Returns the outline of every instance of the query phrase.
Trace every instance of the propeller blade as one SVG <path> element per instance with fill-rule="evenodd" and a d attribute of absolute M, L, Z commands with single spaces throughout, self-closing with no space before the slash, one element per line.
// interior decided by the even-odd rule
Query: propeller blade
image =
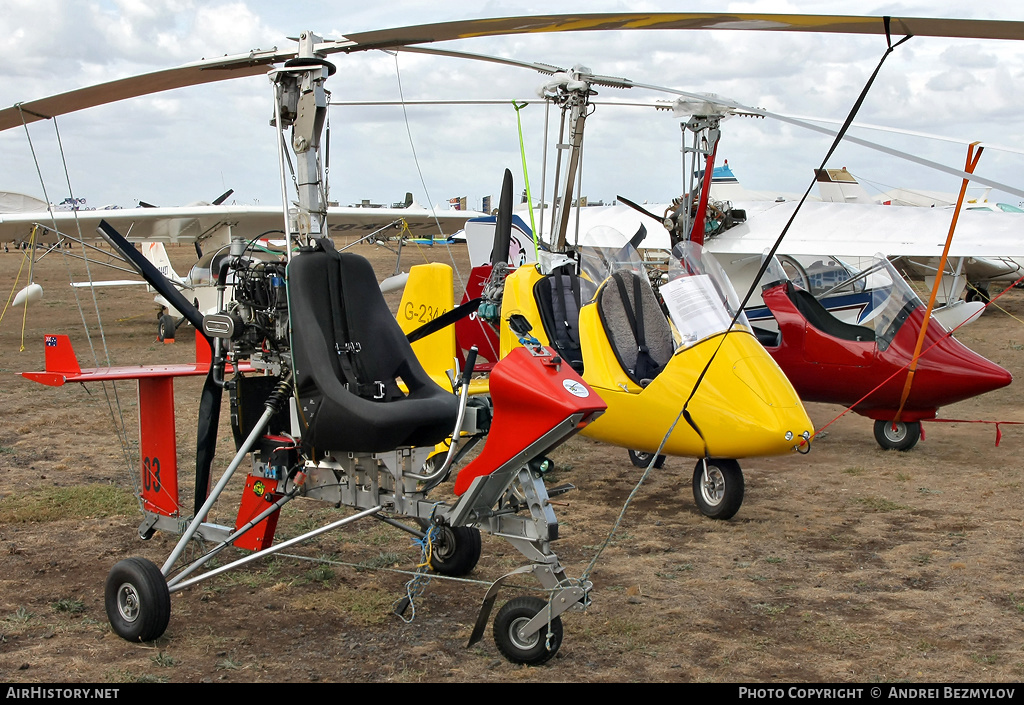
<path fill-rule="evenodd" d="M 620 202 L 637 211 L 660 222 L 664 220 L 664 218 L 654 214 L 644 208 L 640 205 L 618 194 L 615 199 Z"/>
<path fill-rule="evenodd" d="M 636 232 L 629 242 L 629 245 L 635 249 L 638 249 L 647 236 L 647 229 L 642 223 Z"/>
<path fill-rule="evenodd" d="M 512 226 L 512 175 L 509 169 L 505 169 L 495 227 L 494 236 L 490 261 L 492 265 L 501 262 L 507 262 L 509 257 Z"/>
<path fill-rule="evenodd" d="M 197 516 L 207 498 L 210 482 L 212 461 L 214 457 L 218 433 L 222 396 L 222 388 L 215 380 L 212 366 L 204 384 L 200 402 L 197 433 L 195 498 L 194 496 L 195 515 Z"/>
<path fill-rule="evenodd" d="M 230 197 L 233 193 L 233 189 L 230 189 L 213 201 L 213 205 L 220 205 Z"/>

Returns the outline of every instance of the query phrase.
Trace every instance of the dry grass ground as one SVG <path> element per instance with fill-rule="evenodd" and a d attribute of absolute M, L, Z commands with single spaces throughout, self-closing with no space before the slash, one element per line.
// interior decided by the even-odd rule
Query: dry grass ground
<path fill-rule="evenodd" d="M 63 260 L 52 254 L 35 270 L 46 298 L 28 312 L 22 353 L 20 311 L 9 311 L 0 324 L 0 400 L 5 422 L 0 427 L 0 682 L 386 681 L 742 682 L 1016 682 L 1024 678 L 1024 584 L 1022 556 L 1024 426 L 1006 425 L 997 448 L 994 426 L 974 424 L 927 424 L 925 440 L 909 453 L 883 452 L 873 442 L 870 421 L 849 415 L 832 424 L 808 455 L 744 460 L 747 496 L 735 519 L 717 523 L 698 514 L 691 496 L 692 459 L 672 458 L 641 487 L 613 541 L 596 563 L 592 607 L 564 617 L 565 641 L 556 659 L 537 669 L 511 665 L 500 657 L 490 637 L 468 650 L 465 646 L 487 583 L 519 564 L 518 554 L 502 540 L 484 536 L 484 555 L 470 583 L 434 578 L 416 603 L 416 619 L 407 625 L 389 613 L 407 581 L 419 555 L 407 537 L 381 524 L 358 524 L 292 552 L 220 577 L 175 595 L 169 629 L 155 644 L 129 644 L 110 632 L 103 609 L 103 583 L 110 567 L 125 556 L 142 555 L 161 563 L 173 542 L 162 534 L 145 543 L 135 537 L 139 518 L 104 392 L 75 386 L 46 389 L 14 374 L 43 367 L 43 333 L 70 332 L 84 366 L 93 364 Z M 640 476 L 623 451 L 578 438 L 556 452 L 556 482 L 570 481 L 579 488 L 558 511 L 563 536 L 555 546 L 571 575 L 579 575 L 591 562 Z M 152 300 L 139 288 L 96 291 L 111 359 L 119 364 L 189 360 L 193 353 L 188 333 L 175 345 L 157 344 Z M 991 311 L 958 337 L 1021 378 L 1024 368 L 1024 292 L 1012 291 L 998 301 L 1008 312 Z M 943 410 L 946 418 L 1023 421 L 1018 384 Z M 180 465 L 191 465 L 199 379 L 176 384 Z M 277 535 L 289 536 L 338 516 L 337 509 L 298 501 L 286 510 Z M 131 440 L 135 440 L 135 389 L 129 384 L 118 386 L 117 399 Z M 10 287 L 19 269 L 20 254 L 0 254 L 0 281 Z M 383 278 L 394 265 L 388 252 L 360 244 Z M 820 428 L 841 409 L 811 404 L 808 412 Z M 190 246 L 171 251 L 177 264 L 189 261 Z M 77 293 L 88 312 L 94 307 L 91 293 Z M 227 524 L 234 507 L 217 512 Z"/>

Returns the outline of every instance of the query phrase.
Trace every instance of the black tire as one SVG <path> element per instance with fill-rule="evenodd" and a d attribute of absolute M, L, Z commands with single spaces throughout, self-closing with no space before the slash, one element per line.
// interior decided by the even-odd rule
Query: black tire
<path fill-rule="evenodd" d="M 545 600 L 531 596 L 521 596 L 508 601 L 499 611 L 493 623 L 493 633 L 495 642 L 500 652 L 510 661 L 517 664 L 540 665 L 554 657 L 561 645 L 563 634 L 563 630 L 560 616 L 549 621 L 550 630 L 546 625 L 527 639 L 522 639 L 517 631 L 539 613 L 548 609 L 548 604 Z"/>
<path fill-rule="evenodd" d="M 730 459 L 708 459 L 707 464 L 709 481 L 704 483 L 704 460 L 698 460 L 694 469 L 692 482 L 693 496 L 699 510 L 706 516 L 714 519 L 727 520 L 734 516 L 741 506 L 744 494 L 744 479 L 738 461 Z"/>
<path fill-rule="evenodd" d="M 965 296 L 965 300 L 970 303 L 971 302 L 979 301 L 983 303 L 988 304 L 990 300 L 990 294 L 987 286 L 977 285 L 978 286 L 969 285 Z"/>
<path fill-rule="evenodd" d="M 637 467 L 646 469 L 649 465 L 651 460 L 652 454 L 650 453 L 628 449 L 629 457 L 633 465 Z M 663 467 L 666 457 L 665 455 L 659 454 L 654 464 L 654 468 L 659 469 Z"/>
<path fill-rule="evenodd" d="M 437 573 L 451 577 L 461 577 L 469 574 L 475 567 L 481 555 L 482 546 L 480 530 L 472 527 L 439 526 L 435 529 L 430 560 L 430 568 Z"/>
<path fill-rule="evenodd" d="M 121 561 L 112 568 L 107 578 L 105 588 L 105 605 L 108 619 L 115 633 L 130 642 L 146 642 L 155 640 L 163 634 L 169 622 L 171 602 L 166 580 L 157 565 L 143 558 L 133 557 Z"/>
<path fill-rule="evenodd" d="M 874 436 L 880 447 L 886 450 L 908 451 L 915 446 L 920 439 L 921 431 L 921 422 L 894 422 L 887 420 L 875 420 L 874 425 Z"/>
<path fill-rule="evenodd" d="M 176 331 L 176 323 L 174 317 L 168 314 L 165 314 L 158 317 L 158 340 L 162 342 L 166 340 L 174 340 Z"/>

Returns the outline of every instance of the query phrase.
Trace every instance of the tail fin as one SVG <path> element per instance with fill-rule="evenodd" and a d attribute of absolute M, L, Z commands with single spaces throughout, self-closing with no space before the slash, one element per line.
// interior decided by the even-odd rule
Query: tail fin
<path fill-rule="evenodd" d="M 147 241 L 142 243 L 142 252 L 146 259 L 155 266 L 159 272 L 173 282 L 178 283 L 184 283 L 183 278 L 176 273 L 171 264 L 163 243 Z"/>
<path fill-rule="evenodd" d="M 454 301 L 452 268 L 440 262 L 413 266 L 410 270 L 397 315 L 401 329 L 407 334 L 424 324 L 453 309 Z M 448 326 L 414 343 L 412 347 L 420 363 L 435 382 L 445 388 L 451 387 L 445 371 L 453 369 L 456 353 L 455 326 Z"/>
<path fill-rule="evenodd" d="M 76 375 L 82 373 L 68 335 L 46 335 L 44 339 L 45 345 L 45 371 Z"/>
<path fill-rule="evenodd" d="M 874 204 L 875 202 L 868 193 L 859 183 L 854 176 L 843 167 L 842 169 L 828 169 L 814 170 L 820 196 L 823 201 L 829 202 Z"/>

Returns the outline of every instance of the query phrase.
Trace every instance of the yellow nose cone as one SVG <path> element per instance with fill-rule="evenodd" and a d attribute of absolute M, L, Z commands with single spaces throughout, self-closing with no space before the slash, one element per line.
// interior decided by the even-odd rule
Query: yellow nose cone
<path fill-rule="evenodd" d="M 813 433 L 813 426 L 796 392 L 779 367 L 752 335 L 744 331 L 734 331 L 722 336 L 717 336 L 677 352 L 657 377 L 645 388 L 620 384 L 603 386 L 585 372 L 584 376 L 608 404 L 607 412 L 584 430 L 583 434 L 617 445 L 647 452 L 655 452 L 668 431 L 673 429 L 661 452 L 668 455 L 699 457 L 706 453 L 712 457 L 735 458 L 777 455 L 791 452 Z M 714 357 L 691 399 L 691 393 L 713 353 Z M 689 419 L 679 414 L 686 404 Z"/>

